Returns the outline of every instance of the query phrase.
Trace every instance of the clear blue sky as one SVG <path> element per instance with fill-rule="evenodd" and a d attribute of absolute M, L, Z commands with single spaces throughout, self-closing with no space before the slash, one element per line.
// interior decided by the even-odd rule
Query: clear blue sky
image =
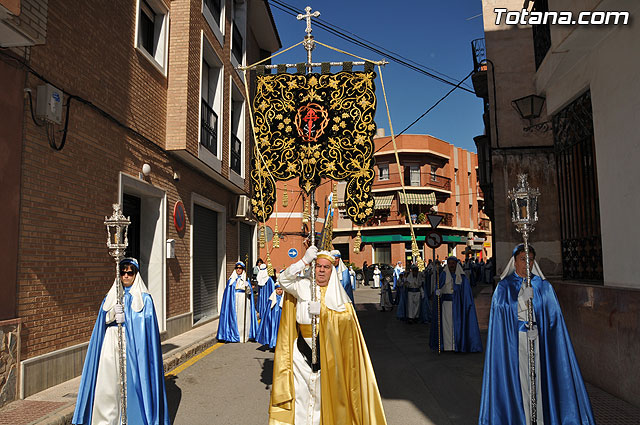
<path fill-rule="evenodd" d="M 453 0 L 449 1 L 429 0 L 402 1 L 360 0 L 279 0 L 302 13 L 307 5 L 320 12 L 322 21 L 342 29 L 407 59 L 430 68 L 430 72 L 446 74 L 448 80 L 458 82 L 472 70 L 473 66 L 470 43 L 474 39 L 484 37 L 481 13 L 482 5 L 480 0 Z M 391 61 L 382 70 L 394 132 L 398 134 L 453 87 Z M 457 90 L 406 132 L 409 134 L 429 134 L 472 152 L 477 151 L 472 137 L 483 134 L 482 111 L 482 100 L 469 92 Z M 284 50 L 304 39 L 306 24 L 281 10 L 269 0 Z M 312 23 L 313 35 L 320 42 L 372 60 L 386 59 L 385 55 L 372 52 L 341 39 Z M 389 126 L 379 77 L 375 80 L 378 103 L 376 123 L 390 135 Z M 305 62 L 307 53 L 301 45 L 271 60 L 273 64 Z M 313 53 L 313 62 L 356 60 L 318 45 Z M 470 77 L 465 82 L 467 88 L 472 88 Z"/>

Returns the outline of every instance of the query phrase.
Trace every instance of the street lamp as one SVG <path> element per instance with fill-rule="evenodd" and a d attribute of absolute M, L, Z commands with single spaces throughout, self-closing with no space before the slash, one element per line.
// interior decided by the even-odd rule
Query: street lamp
<path fill-rule="evenodd" d="M 551 127 L 551 122 L 549 121 L 533 125 L 532 120 L 540 117 L 545 100 L 546 98 L 532 94 L 512 101 L 512 105 L 519 114 L 521 118 L 529 121 L 529 126 L 524 128 L 523 131 L 528 132 L 534 130 L 542 131 L 543 132 L 548 131 Z"/>

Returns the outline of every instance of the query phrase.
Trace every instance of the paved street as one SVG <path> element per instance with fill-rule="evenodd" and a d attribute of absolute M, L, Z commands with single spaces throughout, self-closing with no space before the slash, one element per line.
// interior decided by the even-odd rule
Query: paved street
<path fill-rule="evenodd" d="M 388 423 L 400 425 L 427 424 L 471 424 L 476 422 L 479 404 L 483 355 L 446 353 L 439 356 L 428 349 L 428 326 L 419 324 L 408 325 L 395 319 L 395 312 L 381 312 L 377 309 L 378 291 L 365 286 L 355 292 L 358 314 L 376 373 Z M 218 344 L 206 355 L 189 367 L 167 379 L 168 397 L 174 424 L 267 424 L 267 410 L 272 379 L 273 353 L 264 350 L 256 343 L 241 344 Z"/>

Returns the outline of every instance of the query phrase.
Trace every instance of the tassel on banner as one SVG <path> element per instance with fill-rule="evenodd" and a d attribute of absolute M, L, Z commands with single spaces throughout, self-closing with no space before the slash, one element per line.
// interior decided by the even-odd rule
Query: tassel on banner
<path fill-rule="evenodd" d="M 267 271 L 269 276 L 273 276 L 274 275 L 274 271 L 273 266 L 271 262 L 270 256 L 267 250 Z"/>
<path fill-rule="evenodd" d="M 360 253 L 361 243 L 361 233 L 359 229 L 357 235 L 354 239 L 353 248 L 354 253 Z"/>
<path fill-rule="evenodd" d="M 259 245 L 260 248 L 265 248 L 266 240 L 265 230 L 265 226 L 263 224 L 259 229 L 259 233 L 258 237 Z"/>
<path fill-rule="evenodd" d="M 303 212 L 302 222 L 304 223 L 308 223 L 309 221 L 309 198 L 306 198 L 305 200 Z"/>
<path fill-rule="evenodd" d="M 420 272 L 423 272 L 425 269 L 425 265 L 424 260 L 420 257 L 422 256 L 418 256 L 417 259 L 418 268 Z"/>
<path fill-rule="evenodd" d="M 337 182 L 336 184 L 333 188 L 333 204 L 334 208 L 338 209 L 338 187 Z"/>
<path fill-rule="evenodd" d="M 272 239 L 272 242 L 273 248 L 279 248 L 280 244 L 280 239 L 279 237 L 277 223 L 274 228 Z"/>
<path fill-rule="evenodd" d="M 288 205 L 288 194 L 287 185 L 288 184 L 284 183 L 284 186 L 282 198 L 282 205 L 283 207 L 287 207 Z"/>

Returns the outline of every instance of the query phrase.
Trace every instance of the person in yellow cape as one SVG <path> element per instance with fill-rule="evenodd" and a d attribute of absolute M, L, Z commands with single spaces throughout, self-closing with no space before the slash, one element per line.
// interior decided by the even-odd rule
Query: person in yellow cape
<path fill-rule="evenodd" d="M 273 381 L 269 410 L 269 424 L 322 425 L 345 424 L 370 425 L 387 424 L 373 368 L 354 308 L 339 280 L 333 264 L 333 256 L 327 251 L 318 251 L 314 245 L 307 249 L 302 260 L 293 264 L 280 274 L 279 281 L 286 292 L 283 307 L 274 360 Z M 319 315 L 317 342 L 319 363 L 312 365 L 311 344 L 311 315 Z M 312 285 L 309 277 L 302 275 L 306 266 L 316 259 L 317 302 L 312 302 Z"/>

